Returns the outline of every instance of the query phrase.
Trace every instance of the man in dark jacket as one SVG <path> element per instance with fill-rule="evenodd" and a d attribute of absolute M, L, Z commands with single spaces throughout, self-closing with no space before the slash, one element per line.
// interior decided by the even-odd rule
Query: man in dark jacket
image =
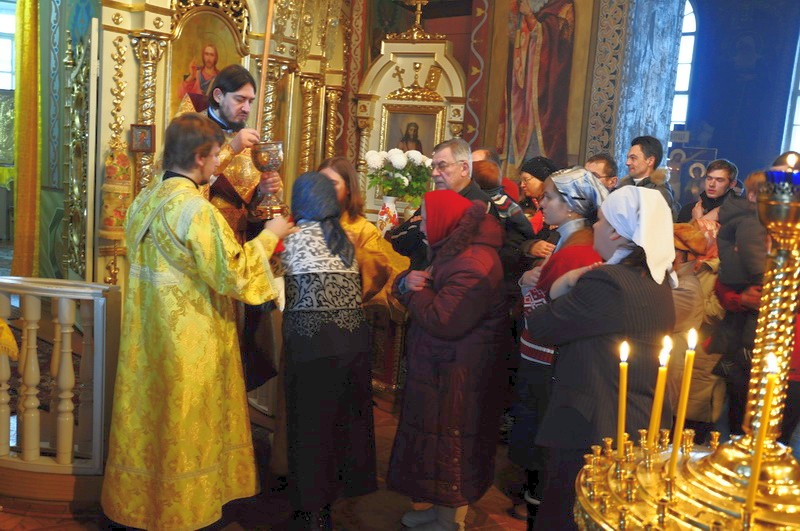
<path fill-rule="evenodd" d="M 438 144 L 434 149 L 432 164 L 432 176 L 436 190 L 449 189 L 470 200 L 479 200 L 486 203 L 488 212 L 499 220 L 499 214 L 488 196 L 472 179 L 472 159 L 469 144 L 461 138 L 454 138 Z M 395 251 L 411 259 L 410 268 L 416 270 L 425 269 L 429 263 L 427 245 L 424 234 L 420 230 L 421 215 L 419 209 L 414 215 L 399 226 L 386 233 L 386 237 L 392 244 Z"/>
<path fill-rule="evenodd" d="M 710 218 L 717 221 L 719 215 L 719 207 L 730 197 L 735 195 L 735 187 L 737 182 L 738 170 L 735 164 L 725 159 L 718 159 L 711 162 L 706 169 L 705 182 L 705 189 L 696 203 L 688 203 L 681 209 L 677 219 L 677 223 L 686 223 L 693 219 Z"/>
<path fill-rule="evenodd" d="M 671 209 L 674 209 L 674 193 L 666 177 L 653 175 L 663 157 L 663 146 L 659 140 L 651 136 L 640 136 L 633 139 L 627 155 L 626 165 L 630 174 L 619 181 L 616 189 L 631 185 L 654 189 L 660 192 Z"/>

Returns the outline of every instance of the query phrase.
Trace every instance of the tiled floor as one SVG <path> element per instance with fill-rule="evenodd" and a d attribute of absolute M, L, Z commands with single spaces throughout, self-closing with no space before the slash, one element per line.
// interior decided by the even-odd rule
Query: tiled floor
<path fill-rule="evenodd" d="M 390 404 L 376 398 L 375 423 L 379 481 L 379 491 L 363 497 L 341 500 L 333 506 L 334 525 L 337 531 L 392 531 L 403 529 L 399 522 L 403 513 L 412 507 L 410 499 L 385 489 L 385 478 L 392 444 L 397 424 L 396 415 L 390 412 Z M 471 530 L 525 530 L 525 523 L 511 518 L 506 511 L 513 505 L 508 495 L 519 490 L 522 472 L 506 458 L 506 446 L 498 445 L 495 482 L 485 496 L 470 508 L 467 518 L 467 528 Z M 251 530 L 287 530 L 291 511 L 285 492 L 268 490 L 260 496 L 230 503 L 225 507 L 223 520 L 211 529 L 228 531 Z M 69 520 L 19 516 L 0 511 L 0 530 L 86 530 L 111 529 L 110 523 L 102 517 L 91 517 Z M 257 453 L 265 460 L 268 449 L 256 430 Z M 267 478 L 267 485 L 276 485 L 274 478 Z"/>

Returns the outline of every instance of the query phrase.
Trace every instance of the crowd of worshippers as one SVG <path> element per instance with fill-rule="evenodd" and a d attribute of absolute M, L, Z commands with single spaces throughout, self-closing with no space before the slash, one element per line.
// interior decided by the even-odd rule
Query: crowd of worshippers
<path fill-rule="evenodd" d="M 512 513 L 537 529 L 572 529 L 575 478 L 591 445 L 615 434 L 619 344 L 626 339 L 631 347 L 625 432 L 647 427 L 664 335 L 674 339 L 661 426 L 670 427 L 682 369 L 686 330 L 700 330 L 687 417 L 699 444 L 715 429 L 725 438 L 741 432 L 755 328 L 769 239 L 756 214 L 756 192 L 766 175 L 757 171 L 740 183 L 736 165 L 724 159 L 709 163 L 700 199 L 679 209 L 661 165 L 662 145 L 648 135 L 632 140 L 627 160 L 628 175 L 620 179 L 614 158 L 604 154 L 590 157 L 583 167 L 559 168 L 549 159 L 537 156 L 521 164 L 519 185 L 503 176 L 496 154 L 456 138 L 435 146 L 432 156 L 433 191 L 424 194 L 420 209 L 384 237 L 366 218 L 357 170 L 345 157 L 335 157 L 293 181 L 290 217 L 256 223 L 248 214 L 263 195 L 282 192 L 280 175 L 254 170 L 248 151 L 260 135 L 244 125 L 255 97 L 255 81 L 243 67 L 227 67 L 216 76 L 207 103 L 175 118 L 164 133 L 163 178 L 154 180 L 132 203 L 125 224 L 129 269 L 102 504 L 110 520 L 143 529 L 197 529 L 219 521 L 225 502 L 257 495 L 260 489 L 245 393 L 277 372 L 261 374 L 244 353 L 262 348 L 250 332 L 260 331 L 283 287 L 281 393 L 285 406 L 285 430 L 278 424 L 275 440 L 286 441 L 287 487 L 296 529 L 333 529 L 330 505 L 339 498 L 364 495 L 377 490 L 374 425 L 372 416 L 370 331 L 364 308 L 374 305 L 406 313 L 406 369 L 400 415 L 386 479 L 386 487 L 430 507 L 406 512 L 399 523 L 420 531 L 464 529 L 469 506 L 481 498 L 494 481 L 494 459 L 502 428 L 507 429 L 508 457 L 526 471 L 526 484 Z M 798 354 L 794 345 L 780 442 L 792 444 L 800 406 Z M 786 153 L 772 164 L 786 169 Z"/>

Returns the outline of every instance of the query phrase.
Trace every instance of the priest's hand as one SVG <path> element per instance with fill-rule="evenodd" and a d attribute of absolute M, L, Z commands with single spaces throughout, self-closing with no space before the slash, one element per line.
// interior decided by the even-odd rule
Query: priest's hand
<path fill-rule="evenodd" d="M 282 180 L 279 173 L 274 171 L 262 173 L 259 185 L 261 192 L 265 194 L 275 194 L 277 195 L 281 193 L 283 189 L 282 184 Z"/>
<path fill-rule="evenodd" d="M 279 239 L 283 239 L 287 236 L 296 232 L 299 230 L 291 220 L 282 216 L 277 216 L 265 223 L 264 230 L 268 230 L 275 234 Z"/>
<path fill-rule="evenodd" d="M 244 128 L 237 133 L 230 142 L 230 146 L 235 154 L 241 153 L 245 149 L 249 148 L 260 141 L 260 137 L 257 131 L 251 128 Z"/>

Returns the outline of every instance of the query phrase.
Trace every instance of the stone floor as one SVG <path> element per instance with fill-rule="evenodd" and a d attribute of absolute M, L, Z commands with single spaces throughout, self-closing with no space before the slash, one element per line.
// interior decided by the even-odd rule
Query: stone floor
<path fill-rule="evenodd" d="M 403 529 L 399 523 L 401 515 L 412 507 L 411 499 L 386 489 L 385 480 L 391 448 L 397 425 L 397 414 L 392 412 L 391 404 L 376 398 L 375 421 L 379 491 L 362 497 L 340 500 L 333 507 L 333 517 L 336 531 L 391 531 Z M 280 530 L 287 529 L 291 511 L 285 491 L 276 488 L 279 484 L 266 470 L 265 460 L 269 450 L 264 430 L 254 429 L 256 449 L 262 461 L 260 465 L 269 488 L 258 497 L 232 502 L 225 506 L 223 519 L 210 529 L 228 531 L 251 530 Z M 525 523 L 511 518 L 506 512 L 512 505 L 512 499 L 519 490 L 523 472 L 507 460 L 507 447 L 498 444 L 495 482 L 488 492 L 470 508 L 467 518 L 467 528 L 471 530 L 525 530 Z M 85 530 L 112 529 L 111 523 L 102 516 L 88 517 L 68 520 L 16 515 L 0 511 L 0 530 Z"/>

